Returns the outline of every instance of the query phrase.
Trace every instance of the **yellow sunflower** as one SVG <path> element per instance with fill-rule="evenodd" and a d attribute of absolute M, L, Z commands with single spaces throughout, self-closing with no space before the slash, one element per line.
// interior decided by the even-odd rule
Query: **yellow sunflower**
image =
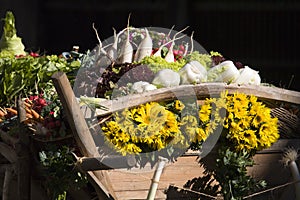
<path fill-rule="evenodd" d="M 248 151 L 262 150 L 261 149 L 270 147 L 279 137 L 277 118 L 272 118 L 269 107 L 268 108 L 254 96 L 236 92 L 230 96 L 225 90 L 220 96 L 220 98 L 215 98 L 207 99 L 200 108 L 199 114 L 200 124 L 199 132 L 202 137 L 208 136 L 214 132 L 219 125 L 223 126 L 226 140 L 229 140 L 227 145 L 233 144 L 237 150 L 245 149 Z"/>
<path fill-rule="evenodd" d="M 131 109 L 127 109 L 123 111 L 115 113 L 112 121 L 105 123 L 102 127 L 106 140 L 116 148 L 119 152 L 123 154 L 130 153 L 138 153 L 143 152 L 144 148 L 148 151 L 153 151 L 160 150 L 164 148 L 170 143 L 175 143 L 175 139 L 177 142 L 181 141 L 175 138 L 180 138 L 180 132 L 179 125 L 177 118 L 175 114 L 168 110 L 163 106 L 156 102 L 150 102 Z"/>

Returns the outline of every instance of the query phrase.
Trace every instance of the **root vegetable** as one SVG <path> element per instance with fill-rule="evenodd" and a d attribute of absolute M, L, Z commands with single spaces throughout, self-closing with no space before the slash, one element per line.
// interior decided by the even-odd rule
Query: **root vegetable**
<path fill-rule="evenodd" d="M 5 116 L 5 112 L 3 112 L 0 108 L 0 118 Z"/>
<path fill-rule="evenodd" d="M 152 84 L 158 87 L 158 88 L 163 87 L 171 87 L 178 86 L 180 83 L 180 75 L 176 72 L 170 69 L 162 69 L 157 73 L 152 82 Z"/>
<path fill-rule="evenodd" d="M 182 39 L 184 36 L 185 35 L 181 36 L 177 38 L 173 39 L 168 42 L 165 43 L 161 45 L 158 49 L 153 55 L 154 56 L 162 57 L 161 56 L 161 54 L 162 48 L 169 44 L 171 42 L 173 42 L 179 39 Z"/>
<path fill-rule="evenodd" d="M 31 108 L 33 106 L 31 104 L 24 101 L 24 105 L 28 108 Z"/>
<path fill-rule="evenodd" d="M 142 60 L 144 57 L 149 56 L 151 55 L 153 46 L 152 40 L 149 34 L 149 32 L 146 27 L 145 29 L 146 35 L 145 37 L 140 43 L 134 57 L 134 61 L 138 62 Z"/>
<path fill-rule="evenodd" d="M 19 114 L 18 113 L 16 109 L 10 108 L 5 108 L 6 110 L 7 111 L 15 115 Z"/>
<path fill-rule="evenodd" d="M 107 52 L 108 58 L 109 56 L 111 60 L 115 61 L 117 58 L 117 48 L 119 33 L 117 36 L 116 31 L 117 30 L 113 29 L 114 31 L 114 41 L 113 43 Z"/>
<path fill-rule="evenodd" d="M 36 119 L 40 119 L 41 117 L 35 110 L 31 109 L 31 113 L 34 118 Z"/>
<path fill-rule="evenodd" d="M 127 31 L 127 37 L 120 50 L 120 54 L 118 59 L 118 63 L 130 63 L 132 62 L 133 52 L 133 48 L 130 42 L 129 36 L 130 34 L 129 24 L 130 14 L 128 18 Z"/>
<path fill-rule="evenodd" d="M 176 36 L 188 28 L 187 26 L 186 28 L 185 28 L 178 32 L 173 36 L 173 42 L 172 42 L 170 47 L 165 57 L 165 60 L 168 62 L 174 62 L 175 58 L 174 56 L 173 49 L 175 44 L 174 39 L 175 41 Z"/>
<path fill-rule="evenodd" d="M 33 117 L 31 114 L 27 113 L 26 114 L 26 118 L 32 119 Z"/>

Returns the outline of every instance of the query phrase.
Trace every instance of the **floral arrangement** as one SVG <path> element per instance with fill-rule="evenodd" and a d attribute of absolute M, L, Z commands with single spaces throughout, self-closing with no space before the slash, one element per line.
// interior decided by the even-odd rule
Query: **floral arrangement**
<path fill-rule="evenodd" d="M 185 106 L 181 101 L 175 100 L 174 102 L 164 103 L 151 102 L 132 109 L 128 109 L 115 113 L 102 127 L 105 137 L 118 151 L 124 155 L 133 153 L 136 154 L 144 152 L 158 151 L 168 146 L 183 147 L 190 147 L 198 150 L 201 145 L 218 127 L 222 126 L 222 132 L 219 139 L 232 150 L 237 151 L 245 150 L 252 154 L 269 147 L 280 138 L 278 129 L 277 118 L 273 118 L 270 113 L 270 108 L 267 107 L 254 96 L 241 93 L 234 93 L 232 96 L 225 92 L 218 98 L 209 98 L 205 100 L 203 104 L 199 106 L 198 116 L 188 114 L 182 115 L 181 112 L 184 112 Z"/>
<path fill-rule="evenodd" d="M 217 126 L 223 125 L 222 138 L 227 139 L 226 144 L 231 146 L 232 149 L 238 151 L 246 150 L 248 152 L 254 153 L 259 150 L 262 150 L 269 147 L 279 139 L 278 123 L 277 125 L 278 119 L 272 117 L 270 113 L 271 109 L 267 107 L 254 96 L 241 93 L 236 93 L 232 95 L 228 95 L 227 93 L 222 93 L 219 99 L 214 98 L 208 99 L 205 102 L 201 107 L 199 112 L 200 124 L 200 130 L 204 135 L 203 139 L 205 140 L 207 136 L 211 134 L 215 130 Z"/>
<path fill-rule="evenodd" d="M 178 107 L 179 101 L 174 101 L 175 106 L 171 105 L 165 106 L 156 102 L 151 102 L 132 109 L 127 109 L 121 112 L 115 113 L 112 119 L 103 126 L 102 129 L 106 139 L 120 152 L 124 155 L 129 154 L 134 154 L 157 151 L 161 150 L 172 144 L 176 145 L 185 142 L 183 136 L 180 131 L 180 122 L 177 114 L 171 111 L 171 106 L 179 112 L 180 107 Z"/>
<path fill-rule="evenodd" d="M 106 141 L 110 146 L 123 155 L 133 154 L 138 156 L 141 154 L 152 155 L 146 157 L 155 160 L 153 156 L 162 154 L 171 158 L 175 158 L 188 149 L 201 150 L 203 144 L 210 137 L 217 137 L 218 142 L 214 148 L 218 151 L 216 159 L 217 167 L 210 171 L 220 183 L 222 188 L 223 195 L 232 198 L 238 199 L 253 189 L 265 186 L 264 181 L 256 181 L 247 175 L 247 167 L 254 165 L 252 158 L 256 152 L 268 148 L 279 139 L 278 119 L 270 115 L 270 108 L 266 107 L 263 102 L 259 101 L 255 96 L 237 92 L 233 94 L 222 92 L 219 98 L 206 98 L 202 104 L 197 105 L 198 107 L 196 115 L 189 111 L 191 105 L 184 105 L 181 101 L 177 100 L 170 102 L 164 102 L 160 103 L 154 102 L 147 103 L 134 108 L 115 113 L 111 119 L 102 124 L 103 133 Z M 217 131 L 221 133 L 216 136 Z"/>

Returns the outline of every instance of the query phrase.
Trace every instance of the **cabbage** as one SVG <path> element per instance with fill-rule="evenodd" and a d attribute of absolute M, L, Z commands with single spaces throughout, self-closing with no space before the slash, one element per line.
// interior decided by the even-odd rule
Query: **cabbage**
<path fill-rule="evenodd" d="M 254 70 L 247 66 L 244 66 L 246 67 L 240 69 L 240 75 L 234 82 L 238 84 L 245 84 L 256 85 L 260 85 L 261 81 L 260 75 L 258 74 L 259 72 Z"/>
<path fill-rule="evenodd" d="M 11 52 L 15 55 L 26 55 L 26 52 L 24 51 L 25 47 L 22 42 L 22 40 L 21 38 L 17 36 L 16 32 L 15 23 L 15 19 L 13 13 L 10 11 L 8 11 L 4 20 L 3 34 L 0 40 L 0 51 L 6 51 Z"/>
<path fill-rule="evenodd" d="M 239 77 L 240 73 L 232 61 L 228 60 L 229 61 L 224 61 L 217 65 L 213 67 L 208 71 L 207 76 L 207 81 L 210 82 L 220 82 L 231 83 L 233 82 Z"/>

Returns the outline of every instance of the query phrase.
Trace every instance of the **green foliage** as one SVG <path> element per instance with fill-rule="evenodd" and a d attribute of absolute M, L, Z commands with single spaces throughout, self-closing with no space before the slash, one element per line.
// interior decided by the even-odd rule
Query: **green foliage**
<path fill-rule="evenodd" d="M 173 62 L 167 62 L 164 58 L 157 56 L 146 56 L 146 57 L 142 59 L 141 64 L 147 64 L 150 69 L 155 73 L 163 69 L 171 69 L 175 71 L 177 71 L 183 67 L 186 63 L 187 62 L 183 59 Z"/>
<path fill-rule="evenodd" d="M 66 73 L 71 72 L 75 70 L 80 67 L 80 62 L 76 60 L 69 62 L 65 59 L 55 55 L 51 55 L 35 57 L 31 56 L 16 57 L 6 52 L 1 52 L 0 55 L 0 105 L 8 105 L 14 102 L 15 98 L 19 95 L 25 96 L 32 94 L 38 94 L 42 88 L 44 88 L 48 81 L 49 82 L 51 77 L 54 73 L 58 71 L 62 71 Z"/>
<path fill-rule="evenodd" d="M 257 181 L 253 178 L 247 175 L 247 167 L 250 167 L 254 165 L 254 162 L 251 155 L 245 150 L 237 152 L 236 151 L 232 151 L 228 148 L 220 148 L 218 153 L 218 157 L 216 161 L 216 170 L 215 174 L 216 180 L 220 183 L 222 188 L 221 191 L 223 195 L 225 200 L 241 200 L 245 196 L 257 189 L 265 187 L 266 183 L 263 181 Z"/>
<path fill-rule="evenodd" d="M 45 187 L 48 188 L 48 192 L 51 199 L 56 200 L 62 200 L 66 198 L 66 193 L 69 188 L 75 189 L 79 189 L 87 184 L 87 177 L 83 174 L 78 171 L 75 167 L 75 159 L 70 148 L 66 146 L 62 146 L 61 148 L 54 147 L 54 148 L 47 151 L 43 151 L 39 152 L 40 162 L 45 168 L 44 174 L 46 179 L 45 183 Z"/>
<path fill-rule="evenodd" d="M 202 54 L 197 51 L 195 51 L 191 53 L 186 56 L 185 58 L 187 61 L 188 62 L 193 61 L 197 61 L 203 65 L 207 70 L 211 68 L 212 64 L 212 60 L 211 55 L 207 54 Z"/>

